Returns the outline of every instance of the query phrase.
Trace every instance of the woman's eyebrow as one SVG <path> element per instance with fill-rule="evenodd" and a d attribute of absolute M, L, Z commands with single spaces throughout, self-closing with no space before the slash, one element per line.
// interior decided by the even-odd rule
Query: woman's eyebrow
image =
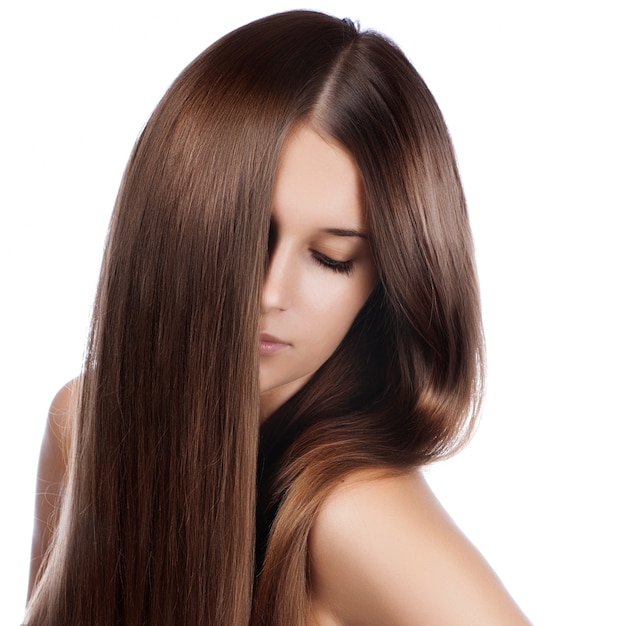
<path fill-rule="evenodd" d="M 355 229 L 326 228 L 321 230 L 321 232 L 332 235 L 342 237 L 357 237 L 365 239 L 368 239 L 368 235 L 365 233 Z"/>

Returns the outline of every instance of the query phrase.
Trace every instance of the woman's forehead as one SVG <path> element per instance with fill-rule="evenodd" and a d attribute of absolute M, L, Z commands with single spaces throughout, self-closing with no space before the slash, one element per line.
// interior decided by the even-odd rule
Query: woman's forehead
<path fill-rule="evenodd" d="M 344 236 L 357 236 L 365 234 L 361 176 L 350 153 L 337 143 L 321 135 L 309 126 L 302 126 L 295 129 L 287 138 L 280 157 L 273 197 L 272 214 L 276 222 L 290 221 L 321 223 L 320 228 L 331 235 Z"/>

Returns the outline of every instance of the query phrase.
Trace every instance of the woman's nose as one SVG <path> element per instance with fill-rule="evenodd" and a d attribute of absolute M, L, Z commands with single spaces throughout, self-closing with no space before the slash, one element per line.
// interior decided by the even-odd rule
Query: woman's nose
<path fill-rule="evenodd" d="M 266 313 L 272 310 L 287 310 L 291 304 L 293 292 L 293 287 L 292 283 L 294 278 L 293 274 L 295 270 L 294 264 L 294 260 L 290 258 L 288 246 L 284 245 L 275 245 L 270 252 L 269 261 L 264 280 L 262 295 L 262 313 Z"/>

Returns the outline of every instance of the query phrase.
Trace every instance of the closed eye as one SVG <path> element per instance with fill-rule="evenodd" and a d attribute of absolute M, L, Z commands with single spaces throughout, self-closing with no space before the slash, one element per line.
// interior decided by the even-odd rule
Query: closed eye
<path fill-rule="evenodd" d="M 313 259 L 321 266 L 335 272 L 349 275 L 353 269 L 353 261 L 338 261 L 316 251 L 311 251 Z"/>

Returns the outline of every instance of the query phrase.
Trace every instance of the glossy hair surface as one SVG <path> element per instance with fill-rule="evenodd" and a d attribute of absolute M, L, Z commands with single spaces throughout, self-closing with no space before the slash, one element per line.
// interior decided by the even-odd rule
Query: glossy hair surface
<path fill-rule="evenodd" d="M 93 316 L 65 499 L 57 536 L 28 610 L 27 624 L 41 624 L 298 624 L 306 620 L 308 595 L 306 541 L 317 509 L 334 484 L 349 472 L 368 466 L 394 472 L 450 454 L 468 437 L 479 403 L 482 377 L 482 332 L 471 236 L 452 146 L 440 111 L 423 81 L 402 53 L 379 33 L 361 32 L 350 22 L 311 11 L 293 11 L 258 20 L 223 37 L 185 68 L 158 106 L 132 153 L 114 211 Z M 290 130 L 303 122 L 342 144 L 353 156 L 363 180 L 366 222 L 380 282 L 338 350 L 303 389 L 265 421 L 259 440 L 258 337 L 261 289 L 267 258 L 273 183 L 281 148 Z"/>

